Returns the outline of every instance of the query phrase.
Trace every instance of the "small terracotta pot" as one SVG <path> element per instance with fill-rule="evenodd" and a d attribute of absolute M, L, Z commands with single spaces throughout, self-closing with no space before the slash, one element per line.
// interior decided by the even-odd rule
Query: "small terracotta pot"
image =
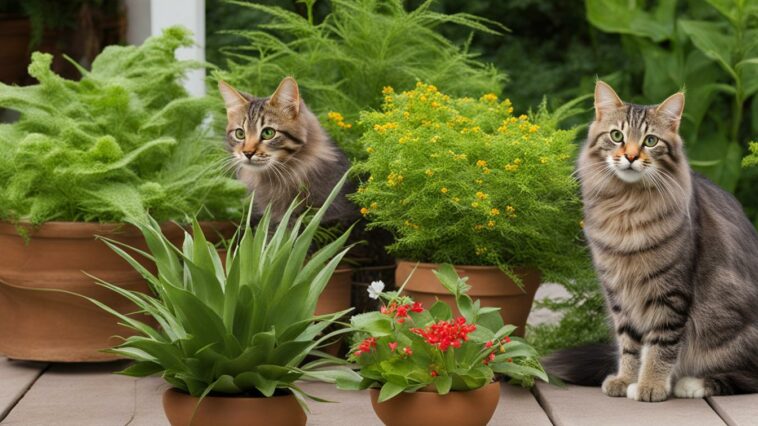
<path fill-rule="evenodd" d="M 307 417 L 301 406 L 293 395 L 266 397 L 240 397 L 234 396 L 224 397 L 206 396 L 197 408 L 198 398 L 189 395 L 176 389 L 172 388 L 165 391 L 163 395 L 163 405 L 166 416 L 172 426 L 215 426 L 219 425 L 230 426 L 290 426 L 305 425 Z"/>
<path fill-rule="evenodd" d="M 66 222 L 48 222 L 38 227 L 24 226 L 28 238 L 19 235 L 15 225 L 0 222 L 0 324 L 0 352 L 9 358 L 53 362 L 77 362 L 108 361 L 120 358 L 100 351 L 121 342 L 113 336 L 126 337 L 133 334 L 130 329 L 118 325 L 116 318 L 83 298 L 61 292 L 40 290 L 63 290 L 94 298 L 123 313 L 134 312 L 137 307 L 121 296 L 96 284 L 84 272 L 129 290 L 149 292 L 147 284 L 140 274 L 95 236 L 107 237 L 142 250 L 148 250 L 140 231 L 131 225 Z M 175 244 L 181 246 L 184 231 L 177 224 L 167 223 L 161 227 L 165 235 Z M 135 255 L 149 270 L 155 266 Z M 151 319 L 144 316 L 137 319 L 151 323 Z"/>
<path fill-rule="evenodd" d="M 533 268 L 515 268 L 515 273 L 521 277 L 523 282 L 523 288 L 521 288 L 496 266 L 468 266 L 456 265 L 455 268 L 460 276 L 469 278 L 467 282 L 471 287 L 468 294 L 474 300 L 479 299 L 482 306 L 500 307 L 501 316 L 506 324 L 512 324 L 518 327 L 514 333 L 517 337 L 524 335 L 526 321 L 532 306 L 535 294 L 541 282 L 541 275 L 539 271 Z M 416 269 L 416 262 L 406 261 L 398 261 L 396 272 L 396 287 L 400 287 L 411 273 L 413 273 L 404 290 L 407 295 L 429 307 L 438 299 L 448 304 L 456 315 L 459 315 L 454 299 L 441 284 L 433 272 L 440 265 L 427 263 L 419 263 Z"/>
<path fill-rule="evenodd" d="M 492 417 L 499 401 L 500 393 L 500 382 L 494 382 L 481 388 L 470 391 L 460 392 L 451 392 L 445 395 L 440 395 L 434 391 L 419 391 L 412 393 L 402 393 L 382 403 L 378 403 L 379 389 L 370 389 L 371 402 L 375 412 L 384 424 L 388 426 L 416 426 L 421 425 L 450 426 L 485 426 Z"/>

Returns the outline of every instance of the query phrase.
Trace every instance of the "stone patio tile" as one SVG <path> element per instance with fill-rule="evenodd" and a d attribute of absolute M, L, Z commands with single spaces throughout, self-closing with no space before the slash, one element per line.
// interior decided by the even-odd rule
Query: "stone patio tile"
<path fill-rule="evenodd" d="M 708 401 L 725 422 L 730 426 L 753 426 L 758 424 L 758 394 L 752 394 L 748 395 L 740 395 L 712 397 L 708 398 Z"/>
<path fill-rule="evenodd" d="M 105 364 L 56 364 L 51 366 L 37 381 L 5 419 L 3 425 L 46 426 L 52 425 L 61 426 L 124 426 L 132 419 L 135 406 L 135 392 L 137 379 L 109 373 L 125 367 L 123 363 L 107 363 Z"/>
<path fill-rule="evenodd" d="M 673 399 L 658 403 L 643 403 L 624 398 L 610 398 L 602 394 L 598 387 L 590 387 L 570 386 L 566 389 L 540 383 L 537 386 L 537 394 L 543 408 L 556 426 L 637 426 L 641 425 L 648 426 L 660 425 L 673 426 L 699 426 L 724 425 L 724 423 L 704 399 Z"/>
<path fill-rule="evenodd" d="M 520 387 L 511 385 L 503 384 L 501 388 L 501 394 L 500 401 L 493 417 L 489 424 L 491 426 L 551 426 L 552 424 L 533 394 L 527 389 Z"/>
<path fill-rule="evenodd" d="M 47 364 L 21 361 L 11 361 L 4 358 L 0 357 L 0 422 L 4 419 L 17 402 L 21 399 L 30 387 L 41 374 L 47 366 Z"/>

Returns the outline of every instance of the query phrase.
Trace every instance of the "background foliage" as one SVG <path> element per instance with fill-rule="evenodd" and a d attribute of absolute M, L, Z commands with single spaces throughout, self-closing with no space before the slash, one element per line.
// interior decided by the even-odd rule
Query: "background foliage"
<path fill-rule="evenodd" d="M 245 191 L 238 182 L 220 173 L 225 154 L 209 141 L 207 130 L 201 126 L 210 104 L 208 99 L 190 98 L 179 82 L 187 70 L 201 65 L 174 59 L 174 50 L 192 42 L 185 30 L 173 28 L 139 46 L 111 46 L 98 56 L 89 72 L 83 69 L 81 81 L 66 80 L 49 70 L 52 56 L 35 52 L 29 71 L 40 83 L 32 86 L 19 87 L 0 84 L 0 106 L 21 112 L 18 122 L 0 125 L 0 219 L 13 221 L 26 220 L 36 224 L 52 220 L 79 221 L 118 221 L 141 216 L 148 210 L 157 220 L 183 219 L 188 215 L 197 214 L 204 218 L 238 217 Z"/>
<path fill-rule="evenodd" d="M 224 69 L 216 75 L 243 91 L 259 96 L 270 96 L 283 76 L 292 75 L 296 77 L 306 104 L 324 120 L 329 112 L 341 113 L 343 126 L 331 126 L 332 135 L 351 157 L 363 155 L 355 142 L 360 132 L 353 126 L 361 110 L 380 107 L 382 87 L 388 85 L 401 89 L 410 89 L 418 79 L 442 86 L 452 95 L 500 93 L 504 76 L 493 67 L 475 59 L 462 43 L 452 43 L 435 29 L 443 24 L 451 24 L 478 31 L 496 34 L 500 28 L 483 18 L 461 13 L 448 15 L 431 11 L 429 1 L 407 12 L 400 0 L 332 0 L 327 14 L 320 19 L 315 18 L 314 1 L 305 1 L 305 17 L 280 7 L 256 3 L 229 2 L 242 13 L 249 8 L 258 19 L 256 26 L 246 25 L 236 28 L 225 25 L 225 42 L 234 43 L 220 49 L 226 61 L 221 64 Z"/>
<path fill-rule="evenodd" d="M 434 29 L 456 44 L 468 46 L 468 51 L 479 54 L 481 61 L 494 64 L 509 77 L 503 92 L 517 105 L 517 115 L 539 105 L 545 95 L 553 108 L 569 100 L 591 92 L 596 76 L 611 83 L 624 100 L 646 104 L 658 103 L 677 90 L 686 89 L 687 105 L 681 130 L 694 167 L 737 196 L 751 220 L 758 226 L 758 167 L 744 167 L 758 162 L 756 152 L 742 160 L 748 153 L 748 143 L 758 132 L 758 98 L 756 94 L 758 34 L 757 0 L 677 0 L 650 2 L 642 0 L 592 0 L 565 2 L 534 0 L 513 0 L 506 2 L 491 0 L 439 0 L 428 6 L 430 10 L 444 14 L 466 13 L 486 17 L 510 29 L 502 34 L 474 32 L 465 27 L 442 25 Z M 592 281 L 579 279 L 568 287 L 572 297 L 550 307 L 566 312 L 566 318 L 558 327 L 537 329 L 549 347 L 566 346 L 608 337 L 601 316 L 602 298 Z M 293 0 L 275 2 L 286 9 L 307 17 L 306 4 Z M 238 11 L 236 16 L 247 29 L 264 21 L 259 16 Z M 332 2 L 320 0 L 312 9 L 315 22 L 321 22 Z M 564 127 L 591 120 L 591 102 L 586 102 L 586 114 L 565 122 Z M 209 21 L 208 46 L 225 35 L 213 35 L 218 26 Z M 420 0 L 409 0 L 405 4 L 408 11 L 424 3 Z"/>

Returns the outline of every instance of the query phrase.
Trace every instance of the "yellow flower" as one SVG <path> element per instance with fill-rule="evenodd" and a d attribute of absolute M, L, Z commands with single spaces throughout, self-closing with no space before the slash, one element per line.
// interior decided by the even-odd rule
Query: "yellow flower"
<path fill-rule="evenodd" d="M 481 98 L 482 101 L 492 102 L 496 102 L 498 98 L 496 94 L 492 93 L 488 93 L 484 95 Z"/>
<path fill-rule="evenodd" d="M 500 214 L 500 210 L 496 208 L 492 208 L 490 211 L 490 215 L 493 216 L 498 216 Z"/>
<path fill-rule="evenodd" d="M 358 188 L 357 191 L 358 193 L 362 193 L 365 192 L 365 187 L 362 187 L 362 186 Z"/>
<path fill-rule="evenodd" d="M 440 104 L 438 102 L 434 101 L 433 100 L 430 104 L 430 105 L 432 108 L 436 108 L 440 107 Z"/>
<path fill-rule="evenodd" d="M 480 185 L 483 184 L 483 180 L 481 179 L 477 179 L 476 178 L 475 183 Z"/>
<path fill-rule="evenodd" d="M 479 203 L 477 202 L 472 202 L 471 205 L 471 207 L 476 208 L 480 207 L 479 206 Z"/>
<path fill-rule="evenodd" d="M 491 169 L 490 169 L 486 167 L 484 167 L 482 171 L 485 174 L 489 174 L 491 173 Z"/>
<path fill-rule="evenodd" d="M 378 208 L 378 204 L 377 202 L 373 202 L 370 204 L 370 208 L 373 209 L 374 209 Z"/>
<path fill-rule="evenodd" d="M 511 172 L 515 172 L 518 168 L 520 166 L 512 164 L 508 164 L 505 166 L 505 170 Z"/>
<path fill-rule="evenodd" d="M 397 173 L 393 172 L 392 172 L 388 175 L 387 179 L 387 183 L 389 187 L 394 187 L 398 185 L 403 182 L 404 178 L 403 176 Z"/>
<path fill-rule="evenodd" d="M 391 96 L 385 96 L 384 100 L 385 100 L 386 103 L 392 103 L 393 101 L 393 97 Z"/>
<path fill-rule="evenodd" d="M 425 172 L 425 174 L 429 177 L 431 177 L 434 173 L 431 169 L 427 169 Z"/>
<path fill-rule="evenodd" d="M 480 191 L 475 194 L 477 199 L 481 200 L 485 200 L 489 197 L 488 196 L 487 194 Z"/>
<path fill-rule="evenodd" d="M 527 115 L 523 114 L 518 117 L 519 120 L 526 120 L 528 119 Z"/>
<path fill-rule="evenodd" d="M 369 209 L 365 207 L 364 207 L 360 209 L 360 213 L 364 216 L 365 216 L 369 213 Z"/>
<path fill-rule="evenodd" d="M 487 162 L 484 160 L 478 160 L 476 163 L 477 166 L 481 167 L 485 167 L 487 166 Z"/>
<path fill-rule="evenodd" d="M 489 229 L 493 229 L 495 227 L 496 223 L 494 220 L 490 220 L 487 222 L 487 226 Z"/>
<path fill-rule="evenodd" d="M 476 247 L 475 250 L 476 255 L 479 256 L 480 256 L 486 253 L 487 252 L 487 248 L 483 247 Z"/>
<path fill-rule="evenodd" d="M 433 93 L 438 91 L 436 90 L 438 90 L 436 86 L 430 84 L 430 85 L 427 86 L 427 91 Z"/>
<path fill-rule="evenodd" d="M 512 162 L 516 165 L 520 165 L 522 162 L 523 161 L 519 158 L 517 158 Z"/>
<path fill-rule="evenodd" d="M 410 113 L 408 111 L 404 111 L 403 114 L 402 113 L 404 119 L 408 119 L 410 117 Z"/>
<path fill-rule="evenodd" d="M 507 110 L 508 113 L 511 114 L 512 114 L 514 109 L 512 108 L 514 107 L 509 107 Z"/>
<path fill-rule="evenodd" d="M 442 187 L 440 190 L 440 192 L 444 194 L 448 193 L 448 189 L 446 187 Z"/>
<path fill-rule="evenodd" d="M 370 155 L 372 153 L 375 152 L 374 148 L 370 147 L 367 147 L 366 150 Z"/>
<path fill-rule="evenodd" d="M 510 205 L 507 205 L 505 209 L 508 216 L 512 218 L 516 217 L 516 209 Z"/>
<path fill-rule="evenodd" d="M 543 157 L 545 156 L 541 157 L 540 158 L 539 160 L 541 164 L 547 164 L 548 160 L 547 157 Z"/>
<path fill-rule="evenodd" d="M 483 229 L 483 225 L 479 224 L 475 224 L 477 225 L 474 225 L 474 230 L 477 231 L 481 231 Z"/>
<path fill-rule="evenodd" d="M 382 90 L 382 94 L 386 95 L 390 95 L 394 93 L 394 89 L 390 86 L 384 86 Z"/>
<path fill-rule="evenodd" d="M 327 115 L 328 119 L 332 120 L 333 121 L 340 122 L 344 120 L 344 119 L 343 115 L 338 112 L 330 111 Z"/>
<path fill-rule="evenodd" d="M 436 135 L 434 136 L 430 139 L 430 143 L 435 143 L 439 141 L 440 137 Z"/>
<path fill-rule="evenodd" d="M 529 132 L 532 133 L 534 133 L 538 131 L 539 127 L 538 125 L 531 125 L 529 128 Z"/>
<path fill-rule="evenodd" d="M 459 197 L 454 197 L 452 198 L 453 202 L 458 203 L 460 201 Z"/>

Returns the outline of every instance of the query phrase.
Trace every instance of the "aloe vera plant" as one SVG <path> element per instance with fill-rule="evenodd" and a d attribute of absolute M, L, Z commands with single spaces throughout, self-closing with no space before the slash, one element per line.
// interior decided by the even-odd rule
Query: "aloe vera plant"
<path fill-rule="evenodd" d="M 195 221 L 192 235 L 186 233 L 182 249 L 175 247 L 161 232 L 158 223 L 151 219 L 144 223 L 136 223 L 145 237 L 150 253 L 142 252 L 110 240 L 105 242 L 147 279 L 156 295 L 133 292 L 99 280 L 101 285 L 129 299 L 161 326 L 156 328 L 130 315 L 124 315 L 95 300 L 91 301 L 120 319 L 123 324 L 139 333 L 109 351 L 137 361 L 119 373 L 138 377 L 159 374 L 171 385 L 194 396 L 203 397 L 210 393 L 269 397 L 284 389 L 312 399 L 296 385 L 295 381 L 302 378 L 332 381 L 341 376 L 355 374 L 348 370 L 314 368 L 339 361 L 317 349 L 347 330 L 326 331 L 328 326 L 350 311 L 314 316 L 317 301 L 332 274 L 350 247 L 344 248 L 350 229 L 314 253 L 308 251 L 323 215 L 345 182 L 344 176 L 323 206 L 310 217 L 307 212 L 294 219 L 293 212 L 299 204 L 294 200 L 279 226 L 272 227 L 270 209 L 266 210 L 257 228 L 246 227 L 223 264 L 214 246 L 208 242 Z M 157 268 L 157 274 L 143 266 L 130 252 L 135 252 L 153 262 Z M 309 354 L 316 356 L 314 361 L 303 363 Z"/>

